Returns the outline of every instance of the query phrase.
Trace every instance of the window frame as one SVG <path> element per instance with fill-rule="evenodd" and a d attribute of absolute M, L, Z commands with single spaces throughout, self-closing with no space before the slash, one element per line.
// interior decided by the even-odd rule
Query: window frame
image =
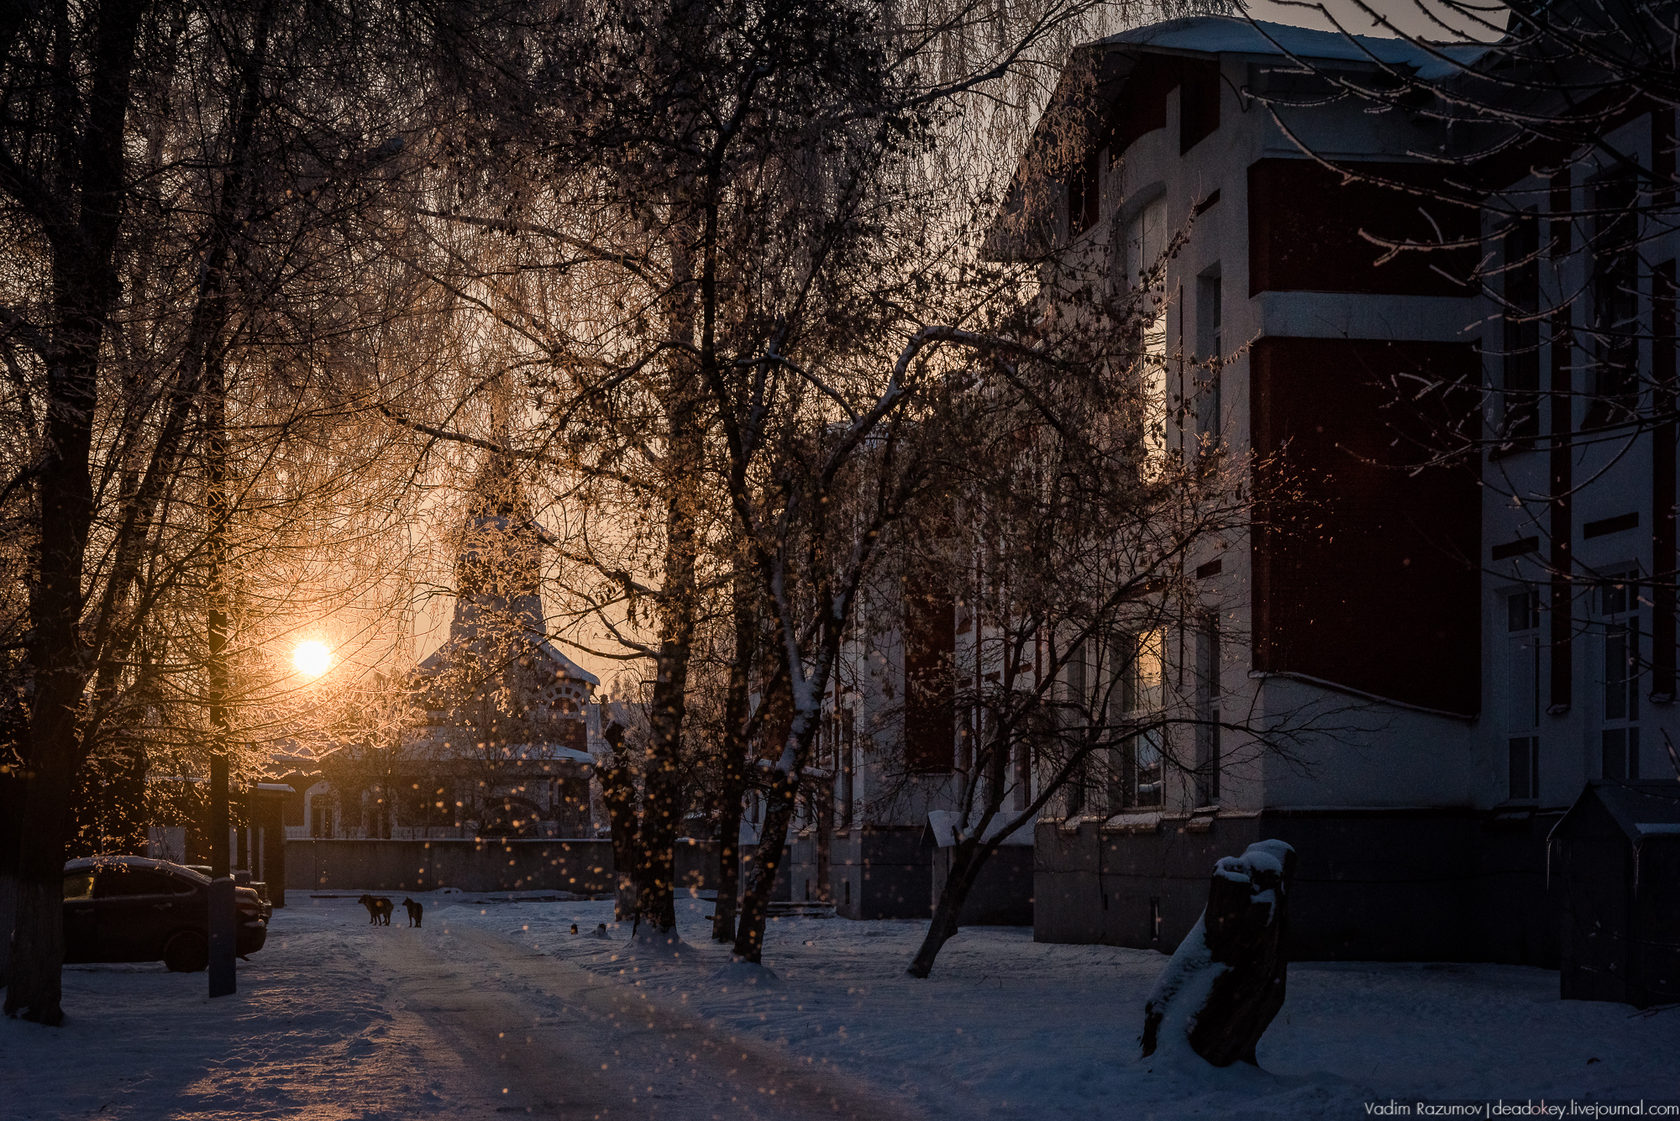
<path fill-rule="evenodd" d="M 1600 673 L 1600 687 L 1597 691 L 1600 757 L 1600 777 L 1634 782 L 1639 779 L 1641 746 L 1639 737 L 1641 676 L 1640 575 L 1636 565 L 1615 565 L 1605 571 L 1594 591 L 1595 622 L 1599 631 L 1597 667 Z"/>
<path fill-rule="evenodd" d="M 1540 274 L 1540 232 L 1537 214 L 1523 210 L 1509 221 L 1500 237 L 1503 261 L 1500 372 L 1497 440 L 1502 451 L 1529 446 L 1539 439 L 1542 432 Z"/>

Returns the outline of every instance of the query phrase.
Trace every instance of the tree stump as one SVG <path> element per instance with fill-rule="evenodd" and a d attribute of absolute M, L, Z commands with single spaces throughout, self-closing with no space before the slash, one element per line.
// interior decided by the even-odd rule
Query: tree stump
<path fill-rule="evenodd" d="M 1284 946 L 1288 889 L 1295 863 L 1294 848 L 1279 840 L 1269 840 L 1250 845 L 1241 857 L 1225 857 L 1216 862 L 1205 911 L 1174 954 L 1147 1001 L 1142 1046 L 1144 1056 L 1185 1043 L 1199 1056 L 1214 1066 L 1227 1066 L 1239 1060 L 1256 1065 L 1256 1044 L 1284 1002 L 1287 966 Z"/>

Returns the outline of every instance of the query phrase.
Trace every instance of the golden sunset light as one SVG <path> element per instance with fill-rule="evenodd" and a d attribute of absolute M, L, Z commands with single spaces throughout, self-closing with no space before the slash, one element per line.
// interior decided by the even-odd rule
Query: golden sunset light
<path fill-rule="evenodd" d="M 1663 1116 L 1680 1121 L 1680 0 L 262 0 L 0 2 L 0 993 L 0 1118 L 565 1115 L 1022 1121 Z"/>
<path fill-rule="evenodd" d="M 295 669 L 301 674 L 308 677 L 317 677 L 325 673 L 332 665 L 332 654 L 326 645 L 318 640 L 311 639 L 302 641 L 294 648 L 292 659 Z"/>

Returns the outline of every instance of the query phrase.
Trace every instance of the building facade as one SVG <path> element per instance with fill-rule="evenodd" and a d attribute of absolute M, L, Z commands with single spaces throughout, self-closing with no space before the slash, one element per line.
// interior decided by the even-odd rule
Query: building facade
<path fill-rule="evenodd" d="M 1474 73 L 1480 47 L 1448 52 L 1208 16 L 1137 29 L 1076 53 L 1024 159 L 993 237 L 1000 253 L 1081 253 L 1106 262 L 1114 286 L 1136 285 L 1158 260 L 1167 448 L 1188 458 L 1216 440 L 1250 465 L 1257 501 L 1252 529 L 1209 542 L 1186 561 L 1209 621 L 1159 636 L 1163 674 L 1206 681 L 1192 701 L 1206 725 L 1165 757 L 1211 762 L 1212 769 L 1171 766 L 1059 806 L 1036 830 L 1035 925 L 1039 939 L 1172 947 L 1200 914 L 1212 861 L 1267 836 L 1290 841 L 1301 855 L 1291 928 L 1301 956 L 1554 960 L 1557 948 L 1543 883 L 1545 833 L 1589 780 L 1669 773 L 1664 737 L 1674 735 L 1674 482 L 1672 265 L 1661 227 L 1674 216 L 1609 161 L 1558 149 L 1543 181 L 1497 169 L 1530 167 L 1538 153 L 1460 156 L 1467 137 L 1409 99 L 1344 97 L 1344 88 L 1381 89 L 1392 73 Z M 1629 109 L 1607 147 L 1672 169 L 1673 110 Z M 1459 165 L 1480 193 L 1435 189 Z"/>

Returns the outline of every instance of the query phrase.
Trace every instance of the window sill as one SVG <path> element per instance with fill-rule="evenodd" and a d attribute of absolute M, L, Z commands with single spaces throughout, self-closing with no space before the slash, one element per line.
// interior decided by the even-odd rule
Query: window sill
<path fill-rule="evenodd" d="M 1164 815 L 1158 808 L 1149 810 L 1128 810 L 1112 816 L 1102 823 L 1099 831 L 1110 834 L 1126 833 L 1130 834 L 1153 833 L 1159 830 Z"/>
<path fill-rule="evenodd" d="M 1539 809 L 1538 799 L 1509 799 L 1494 806 L 1488 815 L 1487 824 L 1491 827 L 1527 827 Z"/>

